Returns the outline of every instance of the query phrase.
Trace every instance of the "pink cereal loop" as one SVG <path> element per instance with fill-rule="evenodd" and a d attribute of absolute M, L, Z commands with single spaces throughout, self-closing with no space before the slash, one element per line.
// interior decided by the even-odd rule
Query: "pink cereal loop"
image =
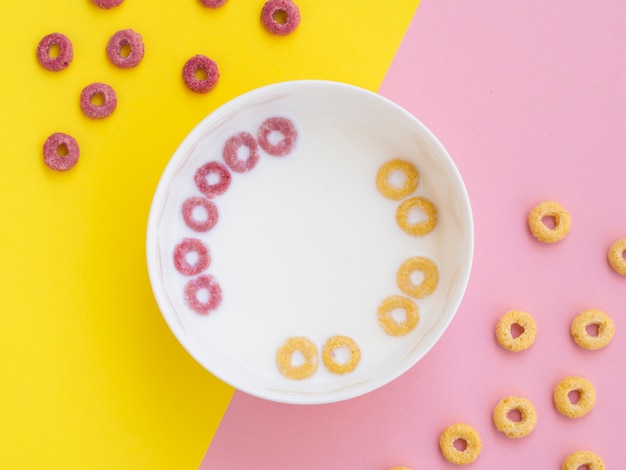
<path fill-rule="evenodd" d="M 261 125 L 258 131 L 258 142 L 260 146 L 264 151 L 273 156 L 284 156 L 291 152 L 295 146 L 297 140 L 298 134 L 291 120 L 283 117 L 273 117 L 264 121 Z M 278 143 L 274 143 L 270 142 L 270 135 L 275 132 L 281 134 L 282 138 Z"/>
<path fill-rule="evenodd" d="M 56 72 L 64 70 L 69 66 L 73 59 L 73 47 L 71 42 L 68 37 L 60 33 L 53 33 L 43 37 L 39 43 L 37 49 L 37 57 L 39 62 L 46 70 Z M 54 58 L 50 56 L 50 52 L 53 45 L 59 48 L 59 54 Z"/>
<path fill-rule="evenodd" d="M 186 285 L 184 291 L 184 296 L 187 304 L 192 310 L 201 315 L 206 315 L 212 311 L 217 309 L 221 303 L 222 299 L 222 291 L 220 286 L 212 275 L 202 275 L 189 281 Z M 207 302 L 201 302 L 198 298 L 198 294 L 203 288 L 207 290 L 209 295 Z"/>
<path fill-rule="evenodd" d="M 183 78 L 184 82 L 189 89 L 196 93 L 206 93 L 213 89 L 217 84 L 220 76 L 219 70 L 216 62 L 209 58 L 203 55 L 196 55 L 188 60 L 183 67 Z M 206 75 L 206 78 L 198 78 L 196 74 L 200 71 Z"/>
<path fill-rule="evenodd" d="M 215 9 L 220 7 L 225 4 L 227 0 L 200 0 L 202 4 L 206 7 Z"/>
<path fill-rule="evenodd" d="M 86 116 L 92 119 L 100 119 L 105 118 L 112 114 L 116 108 L 117 102 L 117 96 L 114 90 L 109 85 L 102 83 L 92 83 L 84 88 L 81 93 L 80 102 L 81 109 Z M 102 95 L 102 105 L 97 105 L 92 103 L 92 99 L 98 95 Z"/>
<path fill-rule="evenodd" d="M 72 136 L 58 132 L 49 136 L 46 140 L 43 146 L 43 155 L 45 164 L 53 170 L 62 171 L 66 171 L 74 167 L 79 160 L 80 152 L 79 147 L 76 140 Z"/>
<path fill-rule="evenodd" d="M 261 21 L 267 31 L 275 35 L 284 36 L 293 32 L 298 26 L 300 22 L 300 11 L 296 4 L 290 0 L 269 0 L 264 5 L 261 12 Z"/>
<path fill-rule="evenodd" d="M 208 268 L 211 260 L 209 250 L 203 243 L 201 240 L 192 238 L 185 238 L 175 247 L 173 256 L 175 267 L 181 274 L 189 276 L 195 275 L 200 273 Z M 196 253 L 198 259 L 192 264 L 189 263 L 186 258 L 189 253 Z"/>
<path fill-rule="evenodd" d="M 206 232 L 212 229 L 218 221 L 218 213 L 217 206 L 210 200 L 204 197 L 191 197 L 184 202 L 182 208 L 182 212 L 185 223 L 189 228 L 197 232 Z M 206 220 L 198 220 L 194 218 L 193 212 L 196 207 L 202 207 L 206 213 Z"/>
<path fill-rule="evenodd" d="M 259 159 L 258 145 L 256 140 L 252 135 L 247 132 L 241 132 L 227 139 L 223 149 L 223 158 L 228 167 L 235 172 L 241 173 L 249 171 L 255 167 Z M 245 160 L 239 159 L 238 150 L 242 147 L 246 147 L 248 150 L 248 155 Z"/>
<path fill-rule="evenodd" d="M 114 7 L 119 6 L 125 0 L 92 0 L 94 4 L 100 8 L 105 9 L 110 9 Z"/>
<path fill-rule="evenodd" d="M 195 174 L 194 180 L 198 188 L 206 197 L 211 198 L 222 194 L 227 190 L 230 185 L 232 177 L 226 166 L 216 161 L 212 161 L 205 164 L 198 169 Z M 211 175 L 216 175 L 218 178 L 218 182 L 212 184 L 208 182 L 207 177 Z"/>
<path fill-rule="evenodd" d="M 106 50 L 107 55 L 112 63 L 117 67 L 126 69 L 136 67 L 142 60 L 144 56 L 144 46 L 141 35 L 131 29 L 120 30 L 113 34 L 110 38 L 107 45 Z M 129 47 L 129 52 L 127 56 L 122 56 L 123 47 Z"/>

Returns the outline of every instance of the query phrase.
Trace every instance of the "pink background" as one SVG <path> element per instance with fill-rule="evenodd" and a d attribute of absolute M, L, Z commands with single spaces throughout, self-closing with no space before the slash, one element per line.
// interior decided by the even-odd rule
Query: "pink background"
<path fill-rule="evenodd" d="M 419 468 L 455 468 L 439 455 L 438 436 L 447 425 L 461 420 L 475 425 L 483 439 L 483 452 L 474 467 L 484 469 L 557 469 L 569 452 L 586 447 L 602 456 L 608 468 L 624 467 L 620 424 L 625 418 L 626 377 L 622 363 L 626 350 L 623 315 L 626 307 L 626 278 L 616 275 L 606 263 L 606 251 L 612 242 L 626 235 L 626 131 L 626 4 L 620 0 L 598 2 L 562 0 L 520 2 L 497 0 L 423 0 L 379 92 L 422 119 L 448 149 L 464 177 L 473 206 L 476 235 L 474 266 L 466 297 L 449 330 L 424 360 L 396 381 L 365 396 L 337 404 L 307 407 L 271 403 L 237 392 L 206 455 L 202 469 L 362 469 L 385 470 L 396 464 Z M 560 201 L 573 215 L 572 231 L 564 241 L 554 245 L 539 244 L 529 235 L 525 221 L 529 208 L 544 198 Z M 521 439 L 508 439 L 494 428 L 491 417 L 494 405 L 504 396 L 513 394 L 527 397 L 537 406 L 538 424 L 533 434 Z M 598 399 L 594 411 L 579 420 L 571 420 L 556 413 L 551 399 L 554 384 L 567 375 L 582 375 L 595 383 Z M 569 323 L 580 310 L 593 307 L 605 310 L 616 322 L 615 340 L 603 351 L 584 351 L 574 344 L 569 335 Z M 529 311 L 539 324 L 537 341 L 529 350 L 516 354 L 500 349 L 493 336 L 497 317 L 512 307 Z"/>

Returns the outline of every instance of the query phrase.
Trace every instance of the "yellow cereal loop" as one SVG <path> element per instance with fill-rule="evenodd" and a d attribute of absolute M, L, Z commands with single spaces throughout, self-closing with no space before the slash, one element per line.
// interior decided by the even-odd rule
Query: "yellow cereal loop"
<path fill-rule="evenodd" d="M 377 317 L 381 328 L 388 334 L 392 336 L 402 336 L 407 334 L 415 328 L 419 321 L 419 314 L 417 305 L 410 299 L 398 295 L 394 295 L 384 299 L 378 308 Z M 405 318 L 401 321 L 397 321 L 392 314 L 396 309 L 402 309 L 405 313 Z"/>
<path fill-rule="evenodd" d="M 624 238 L 619 240 L 612 244 L 608 252 L 608 261 L 614 271 L 621 275 L 626 275 L 626 259 L 624 258 L 624 254 L 626 251 L 626 238 Z"/>
<path fill-rule="evenodd" d="M 555 387 L 553 397 L 554 402 L 557 409 L 561 414 L 570 418 L 580 418 L 587 414 L 594 406 L 596 398 L 596 393 L 595 388 L 591 382 L 581 377 L 573 376 L 562 379 Z M 568 395 L 572 392 L 577 392 L 578 396 L 578 401 L 574 404 Z"/>
<path fill-rule="evenodd" d="M 411 194 L 417 189 L 419 181 L 419 173 L 413 164 L 405 160 L 398 159 L 394 159 L 381 166 L 377 174 L 376 183 L 379 192 L 386 198 L 394 200 L 399 200 Z M 403 176 L 403 180 L 394 185 L 390 178 L 394 172 L 401 172 Z"/>
<path fill-rule="evenodd" d="M 423 197 L 413 197 L 403 201 L 397 209 L 396 214 L 396 220 L 399 226 L 407 233 L 414 236 L 422 236 L 431 232 L 435 227 L 437 223 L 438 217 L 437 209 L 431 201 Z M 416 222 L 410 222 L 410 214 L 416 209 L 424 213 L 427 220 Z"/>
<path fill-rule="evenodd" d="M 407 295 L 416 298 L 423 298 L 433 293 L 438 284 L 439 276 L 439 272 L 436 264 L 431 260 L 425 257 L 411 257 L 401 265 L 397 273 L 397 284 L 401 291 Z M 421 272 L 423 276 L 422 282 L 418 284 L 413 283 L 410 276 L 417 271 Z"/>
<path fill-rule="evenodd" d="M 276 361 L 279 371 L 286 377 L 291 379 L 300 380 L 308 378 L 316 372 L 318 365 L 318 351 L 314 343 L 305 337 L 299 336 L 288 338 L 279 348 L 276 355 Z M 304 362 L 298 365 L 293 365 L 293 356 L 297 351 L 302 355 Z"/>
<path fill-rule="evenodd" d="M 586 466 L 590 470 L 605 470 L 605 466 L 603 461 L 598 455 L 591 451 L 585 450 L 579 450 L 568 455 L 564 461 L 562 466 L 562 470 L 579 470 L 579 468 Z"/>
<path fill-rule="evenodd" d="M 544 201 L 532 208 L 528 216 L 528 225 L 533 236 L 538 240 L 545 243 L 553 243 L 562 240 L 568 234 L 571 224 L 571 218 L 569 212 L 564 209 L 558 202 L 552 201 Z M 555 224 L 554 228 L 547 227 L 542 220 L 547 217 L 553 218 Z"/>
<path fill-rule="evenodd" d="M 520 438 L 526 436 L 532 432 L 536 426 L 537 418 L 535 407 L 528 399 L 517 396 L 509 396 L 500 400 L 494 409 L 493 420 L 496 428 L 510 438 Z M 516 410 L 520 416 L 520 420 L 516 421 L 510 418 L 509 414 Z"/>
<path fill-rule="evenodd" d="M 449 462 L 460 465 L 465 465 L 474 462 L 478 457 L 482 449 L 482 442 L 479 434 L 473 427 L 465 423 L 456 423 L 446 428 L 441 435 L 439 444 L 442 454 Z M 454 444 L 456 440 L 461 440 L 465 442 L 466 446 L 464 450 L 457 449 Z"/>
<path fill-rule="evenodd" d="M 496 338 L 499 344 L 504 348 L 513 352 L 518 352 L 528 348 L 535 342 L 537 328 L 534 318 L 526 312 L 519 310 L 511 310 L 502 315 L 498 321 L 496 327 Z M 523 329 L 522 333 L 518 336 L 514 338 L 511 331 L 512 325 L 518 325 Z"/>
<path fill-rule="evenodd" d="M 360 349 L 357 344 L 352 338 L 345 336 L 337 335 L 328 339 L 324 346 L 322 354 L 322 359 L 327 369 L 332 373 L 342 375 L 353 371 L 357 366 L 360 360 L 361 354 Z M 341 348 L 345 348 L 348 350 L 349 354 L 348 360 L 344 362 L 337 361 L 334 354 L 336 350 Z"/>
<path fill-rule="evenodd" d="M 612 319 L 605 312 L 595 309 L 588 309 L 579 313 L 572 322 L 570 330 L 572 338 L 581 347 L 588 350 L 595 350 L 603 348 L 609 344 L 614 334 L 614 324 Z M 597 327 L 597 334 L 591 335 L 586 329 L 591 326 Z"/>

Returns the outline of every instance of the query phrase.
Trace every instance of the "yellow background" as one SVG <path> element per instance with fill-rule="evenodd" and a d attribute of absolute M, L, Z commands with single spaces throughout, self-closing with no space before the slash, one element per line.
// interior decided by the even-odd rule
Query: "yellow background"
<path fill-rule="evenodd" d="M 259 16 L 263 0 L 231 0 L 219 10 L 204 9 L 198 0 L 127 0 L 118 8 L 103 11 L 87 0 L 2 1 L 0 100 L 0 196 L 0 469 L 119 469 L 174 469 L 197 468 L 234 391 L 197 365 L 171 335 L 153 299 L 145 266 L 145 231 L 151 198 L 160 175 L 179 142 L 206 114 L 235 96 L 262 85 L 290 79 L 333 79 L 377 90 L 419 1 L 298 0 L 303 21 L 295 33 L 286 37 L 273 37 L 261 28 Z M 146 48 L 145 60 L 135 69 L 119 70 L 109 63 L 104 52 L 107 40 L 115 31 L 131 27 L 142 34 Z M 75 136 L 82 152 L 77 166 L 65 173 L 51 171 L 43 164 L 41 148 L 46 137 L 57 130 Z M 192 94 L 182 84 L 181 69 L 186 59 L 201 52 L 217 61 L 222 74 L 218 86 L 207 95 Z M 36 61 L 35 50 L 40 38 L 51 32 L 64 32 L 74 43 L 74 61 L 68 69 L 59 73 L 46 72 Z M 81 88 L 96 80 L 110 84 L 118 93 L 118 109 L 108 119 L 92 121 L 82 115 L 78 106 Z"/>

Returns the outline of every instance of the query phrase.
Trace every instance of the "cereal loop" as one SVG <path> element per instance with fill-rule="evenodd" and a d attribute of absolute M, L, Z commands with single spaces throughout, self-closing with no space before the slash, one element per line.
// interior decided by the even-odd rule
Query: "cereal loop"
<path fill-rule="evenodd" d="M 43 148 L 43 157 L 46 165 L 53 170 L 62 171 L 66 171 L 74 167 L 79 160 L 80 152 L 77 141 L 71 136 L 66 134 L 57 132 L 49 136 L 44 143 Z"/>
<path fill-rule="evenodd" d="M 198 188 L 206 197 L 211 198 L 221 195 L 227 190 L 230 185 L 232 177 L 231 174 L 223 164 L 213 161 L 214 162 L 209 162 L 199 168 L 195 173 L 194 180 Z M 212 176 L 217 176 L 217 182 L 211 183 L 207 179 Z"/>
<path fill-rule="evenodd" d="M 554 402 L 557 409 L 561 414 L 570 418 L 580 418 L 587 414 L 594 406 L 596 398 L 596 394 L 595 389 L 592 383 L 582 377 L 570 376 L 560 381 L 555 387 L 553 395 Z M 569 395 L 572 392 L 577 392 L 578 396 L 577 402 L 573 403 Z"/>
<path fill-rule="evenodd" d="M 614 334 L 614 324 L 612 319 L 605 312 L 595 309 L 589 309 L 581 312 L 574 318 L 570 329 L 572 337 L 577 344 L 581 347 L 588 350 L 595 350 L 603 348 L 609 344 Z M 597 327 L 597 334 L 591 335 L 586 329 L 591 326 Z"/>
<path fill-rule="evenodd" d="M 291 152 L 295 146 L 297 140 L 298 134 L 291 120 L 283 117 L 273 117 L 264 121 L 259 128 L 257 138 L 261 148 L 270 155 L 280 157 L 284 156 Z M 276 142 L 272 142 L 272 136 L 278 134 L 281 138 Z"/>
<path fill-rule="evenodd" d="M 582 467 L 586 466 L 588 470 L 605 470 L 605 465 L 601 458 L 596 454 L 590 451 L 584 450 L 579 450 L 568 455 L 564 461 L 562 466 L 562 470 L 578 470 Z"/>
<path fill-rule="evenodd" d="M 275 35 L 284 36 L 293 32 L 298 26 L 300 22 L 300 11 L 296 4 L 290 0 L 269 0 L 264 5 L 261 12 L 261 21 L 267 31 Z"/>
<path fill-rule="evenodd" d="M 428 234 L 435 228 L 438 217 L 437 210 L 433 203 L 424 197 L 413 197 L 402 202 L 398 208 L 396 214 L 396 219 L 399 226 L 407 233 L 414 236 L 422 236 Z M 416 209 L 421 211 L 426 215 L 427 219 L 423 221 L 415 222 L 411 222 L 411 213 Z"/>
<path fill-rule="evenodd" d="M 530 212 L 528 218 L 528 225 L 533 236 L 538 240 L 545 243 L 553 243 L 562 240 L 568 234 L 571 224 L 570 214 L 558 203 L 554 201 L 545 201 L 536 205 Z M 546 225 L 543 220 L 545 218 L 553 218 L 555 226 L 551 228 Z"/>
<path fill-rule="evenodd" d="M 183 275 L 190 276 L 198 274 L 208 268 L 211 260 L 209 250 L 199 239 L 185 238 L 175 247 L 173 258 L 176 269 Z M 191 254 L 195 254 L 196 259 L 191 262 L 187 259 Z"/>
<path fill-rule="evenodd" d="M 504 397 L 496 406 L 493 415 L 493 420 L 496 428 L 510 438 L 520 438 L 528 435 L 534 430 L 537 420 L 537 415 L 534 405 L 526 398 L 515 396 Z M 516 421 L 510 418 L 508 414 L 516 410 L 520 416 L 520 420 Z"/>
<path fill-rule="evenodd" d="M 93 3 L 99 7 L 99 8 L 106 9 L 110 9 L 114 7 L 119 6 L 125 0 L 93 0 Z"/>
<path fill-rule="evenodd" d="M 390 470 L 411 470 L 411 468 L 410 467 L 402 466 L 395 466 L 389 469 Z"/>
<path fill-rule="evenodd" d="M 218 220 L 218 213 L 217 206 L 211 201 L 203 197 L 191 197 L 184 202 L 182 208 L 183 219 L 186 225 L 191 229 L 197 232 L 206 232 L 212 229 L 216 224 Z M 202 218 L 197 218 L 195 213 L 197 208 L 204 212 L 205 216 Z"/>
<path fill-rule="evenodd" d="M 607 258 L 609 263 L 614 270 L 616 272 L 621 275 L 626 275 L 626 260 L 624 256 L 626 252 L 626 238 L 624 238 L 619 240 L 612 244 L 608 252 Z"/>
<path fill-rule="evenodd" d="M 460 465 L 465 465 L 474 462 L 478 457 L 482 449 L 482 442 L 479 434 L 473 427 L 465 423 L 459 423 L 448 426 L 441 435 L 439 444 L 442 454 L 449 462 Z M 464 450 L 457 449 L 454 444 L 456 440 L 461 440 L 465 442 L 466 446 Z"/>
<path fill-rule="evenodd" d="M 46 70 L 56 72 L 64 70 L 69 66 L 73 59 L 73 47 L 69 38 L 60 33 L 52 33 L 42 38 L 37 47 L 37 57 L 39 62 Z M 58 48 L 58 55 L 52 57 L 52 51 Z"/>
<path fill-rule="evenodd" d="M 136 67 L 142 60 L 144 56 L 144 46 L 141 35 L 131 29 L 124 29 L 116 32 L 109 40 L 106 49 L 107 56 L 115 66 L 126 69 Z"/>
<path fill-rule="evenodd" d="M 220 7 L 225 4 L 227 0 L 200 0 L 202 4 L 206 7 L 215 9 Z"/>
<path fill-rule="evenodd" d="M 511 310 L 502 315 L 498 321 L 496 327 L 496 338 L 499 344 L 504 348 L 513 352 L 518 352 L 527 349 L 534 343 L 536 336 L 536 323 L 533 317 L 526 312 L 519 310 Z M 520 335 L 514 338 L 511 331 L 512 325 L 517 325 L 523 329 Z"/>
<path fill-rule="evenodd" d="M 423 257 L 412 257 L 404 262 L 397 271 L 397 284 L 401 291 L 407 295 L 416 298 L 423 298 L 433 293 L 438 284 L 439 276 L 438 268 L 434 262 L 427 258 Z M 418 285 L 412 281 L 411 276 L 415 271 L 423 273 L 423 279 Z"/>
<path fill-rule="evenodd" d="M 379 191 L 384 197 L 394 200 L 400 200 L 411 194 L 418 188 L 420 174 L 413 164 L 407 161 L 399 159 L 394 159 L 382 165 L 378 171 L 376 179 L 376 184 Z M 400 172 L 403 177 L 402 181 L 394 181 L 395 172 Z"/>
<path fill-rule="evenodd" d="M 258 144 L 254 137 L 247 132 L 241 132 L 229 138 L 226 142 L 223 149 L 223 158 L 227 165 L 232 171 L 240 173 L 247 172 L 251 170 L 255 167 L 259 160 Z M 240 158 L 240 149 L 247 148 L 247 156 L 243 159 Z"/>
<path fill-rule="evenodd" d="M 220 75 L 217 63 L 211 59 L 203 55 L 196 55 L 188 60 L 184 65 L 182 73 L 184 82 L 191 91 L 202 94 L 210 91 L 217 85 Z"/>
<path fill-rule="evenodd" d="M 318 350 L 312 341 L 304 337 L 299 336 L 288 338 L 284 344 L 279 347 L 276 356 L 276 361 L 279 371 L 286 377 L 291 379 L 300 380 L 311 377 L 316 371 L 318 367 Z M 295 352 L 299 352 L 302 356 L 303 360 L 302 364 L 294 365 L 293 358 Z"/>
<path fill-rule="evenodd" d="M 220 286 L 212 276 L 208 275 L 202 275 L 189 281 L 186 285 L 184 291 L 185 300 L 187 304 L 192 310 L 201 315 L 205 315 L 218 308 L 222 300 L 222 291 Z M 204 290 L 209 294 L 207 300 L 199 300 L 198 295 Z"/>
<path fill-rule="evenodd" d="M 86 116 L 92 119 L 101 119 L 110 116 L 116 108 L 117 102 L 117 97 L 115 91 L 109 85 L 102 83 L 92 83 L 84 88 L 81 93 L 80 102 L 81 109 Z"/>
<path fill-rule="evenodd" d="M 334 336 L 329 338 L 323 348 L 322 357 L 324 363 L 327 369 L 332 373 L 342 375 L 353 371 L 357 366 L 360 360 L 361 354 L 360 349 L 356 343 L 352 338 L 345 336 Z M 335 350 L 345 348 L 348 350 L 349 354 L 347 361 L 343 362 L 339 362 L 335 357 Z"/>
<path fill-rule="evenodd" d="M 377 315 L 379 324 L 386 333 L 392 336 L 402 336 L 407 334 L 413 330 L 417 325 L 419 321 L 419 314 L 417 305 L 409 299 L 398 295 L 394 295 L 384 299 L 378 308 Z M 400 321 L 396 320 L 392 314 L 397 309 L 403 309 L 406 317 Z"/>

